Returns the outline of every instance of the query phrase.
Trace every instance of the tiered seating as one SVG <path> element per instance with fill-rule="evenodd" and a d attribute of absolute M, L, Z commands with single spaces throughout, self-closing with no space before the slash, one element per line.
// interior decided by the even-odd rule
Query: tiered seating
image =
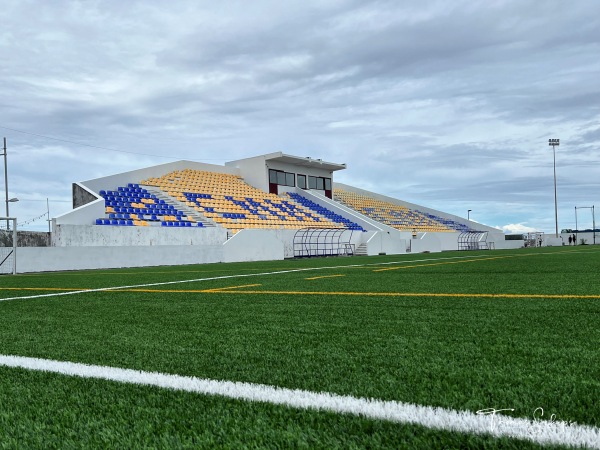
<path fill-rule="evenodd" d="M 327 218 L 323 217 L 296 203 L 273 194 L 266 193 L 245 183 L 239 176 L 213 172 L 186 169 L 179 171 L 175 171 L 158 178 L 148 178 L 139 184 L 158 187 L 168 194 L 234 233 L 244 228 L 278 229 L 295 229 L 308 227 L 319 228 L 342 227 Z"/>
<path fill-rule="evenodd" d="M 105 199 L 105 212 L 107 217 L 96 219 L 96 225 L 146 226 L 154 225 L 182 227 L 203 226 L 202 223 L 198 223 L 193 219 L 163 200 L 158 198 L 137 184 L 130 183 L 125 187 L 120 187 L 115 191 L 99 191 L 100 195 Z"/>
<path fill-rule="evenodd" d="M 289 197 L 291 198 L 300 204 L 312 210 L 334 222 L 341 226 L 352 230 L 365 231 L 361 226 L 354 222 L 310 200 L 297 193 L 288 193 Z"/>
<path fill-rule="evenodd" d="M 409 208 L 381 200 L 336 188 L 334 190 L 334 199 L 359 212 L 377 221 L 402 231 L 411 231 L 415 230 L 423 232 L 427 231 L 438 232 L 448 232 L 455 231 L 443 223 L 418 211 L 409 209 Z"/>
<path fill-rule="evenodd" d="M 454 230 L 462 232 L 473 231 L 473 229 L 465 224 L 461 223 L 455 221 L 450 219 L 446 219 L 432 214 L 426 213 L 428 217 L 436 221 L 441 223 Z"/>

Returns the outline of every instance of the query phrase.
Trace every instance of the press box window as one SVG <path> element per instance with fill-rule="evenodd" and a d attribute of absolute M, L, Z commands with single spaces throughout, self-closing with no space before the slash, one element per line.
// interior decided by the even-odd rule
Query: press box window
<path fill-rule="evenodd" d="M 286 179 L 285 172 L 279 172 L 278 170 L 277 175 L 277 184 L 280 185 L 285 185 L 286 183 Z"/>
<path fill-rule="evenodd" d="M 277 171 L 273 170 L 269 170 L 269 182 L 275 184 L 277 184 Z"/>
<path fill-rule="evenodd" d="M 274 184 L 288 186 L 295 186 L 295 174 L 271 169 L 269 171 L 269 183 Z"/>
<path fill-rule="evenodd" d="M 292 173 L 285 173 L 285 181 L 287 186 L 295 186 L 295 175 Z"/>
<path fill-rule="evenodd" d="M 307 184 L 306 175 L 304 175 L 298 174 L 297 177 L 298 187 L 302 189 L 306 189 L 307 188 Z"/>

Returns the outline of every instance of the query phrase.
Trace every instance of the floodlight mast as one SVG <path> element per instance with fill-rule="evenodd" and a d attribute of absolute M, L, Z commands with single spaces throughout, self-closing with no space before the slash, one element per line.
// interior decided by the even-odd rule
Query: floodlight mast
<path fill-rule="evenodd" d="M 557 202 L 557 194 L 556 171 L 556 164 L 555 147 L 560 145 L 560 139 L 549 139 L 549 146 L 552 146 L 553 150 L 553 159 L 554 181 L 554 192 L 555 214 L 555 237 L 558 238 L 558 225 Z"/>

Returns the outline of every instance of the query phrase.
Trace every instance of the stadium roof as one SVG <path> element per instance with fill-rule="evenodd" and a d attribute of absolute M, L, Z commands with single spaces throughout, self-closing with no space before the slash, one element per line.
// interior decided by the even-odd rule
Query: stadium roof
<path fill-rule="evenodd" d="M 267 161 L 273 161 L 309 167 L 324 169 L 334 171 L 346 169 L 346 163 L 335 163 L 309 157 L 300 157 L 282 153 L 284 152 L 275 152 L 259 156 L 259 158 L 263 158 Z"/>

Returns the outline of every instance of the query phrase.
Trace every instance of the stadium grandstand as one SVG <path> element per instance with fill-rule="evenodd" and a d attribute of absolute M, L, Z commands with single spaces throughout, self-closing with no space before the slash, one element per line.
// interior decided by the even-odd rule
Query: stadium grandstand
<path fill-rule="evenodd" d="M 336 172 L 346 169 L 347 165 L 277 152 L 216 165 L 187 161 L 179 161 L 72 183 L 73 210 L 52 220 L 52 240 L 50 248 L 20 248 L 18 272 L 184 264 L 242 261 L 273 260 L 303 256 L 400 254 L 410 252 L 435 252 L 458 249 L 465 235 L 473 236 L 475 248 L 506 248 L 503 232 L 449 214 L 333 181 Z"/>

